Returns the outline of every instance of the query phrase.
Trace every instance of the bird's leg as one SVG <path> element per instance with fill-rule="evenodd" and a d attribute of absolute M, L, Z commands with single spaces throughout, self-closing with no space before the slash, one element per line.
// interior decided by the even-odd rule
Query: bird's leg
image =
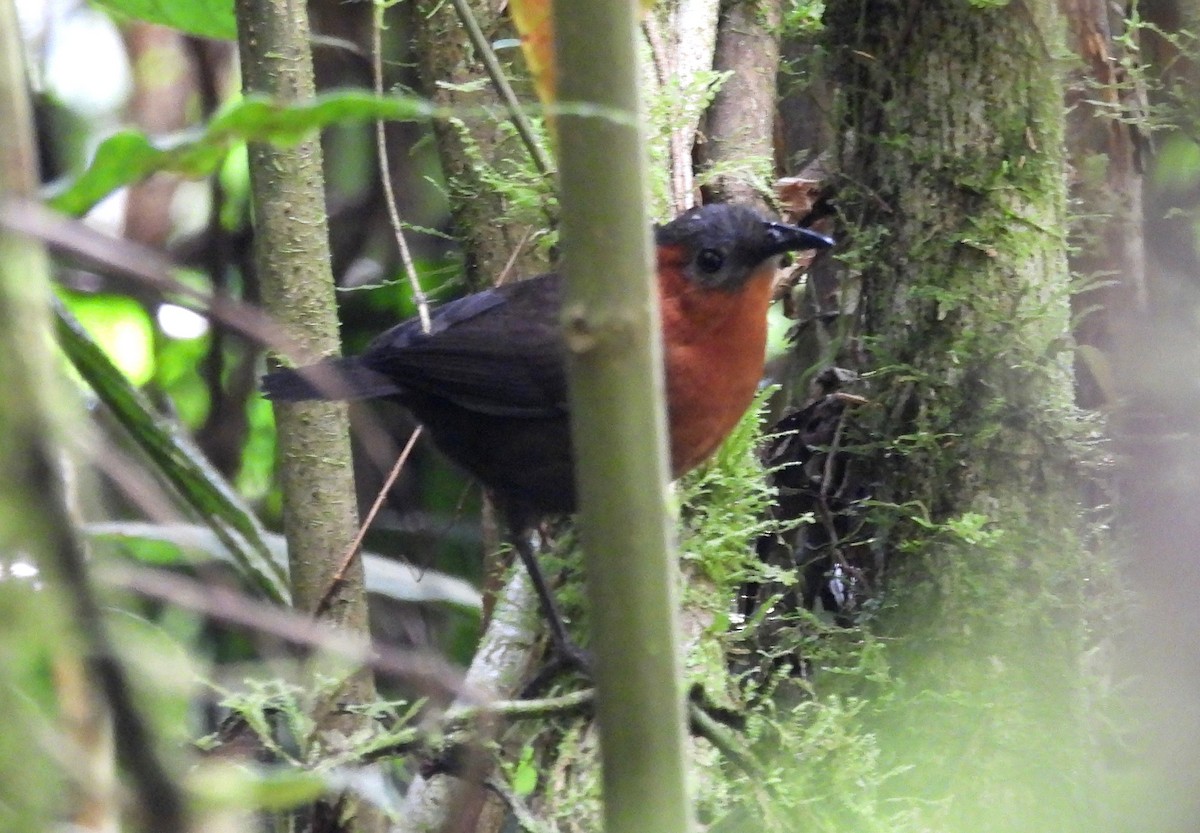
<path fill-rule="evenodd" d="M 518 531 L 514 526 L 513 539 L 517 552 L 530 577 L 538 596 L 543 615 L 548 620 L 553 644 L 560 660 L 587 674 L 590 670 L 590 658 L 586 652 L 574 643 L 567 631 L 564 620 L 556 600 L 550 590 L 530 543 L 530 538 L 527 530 Z"/>

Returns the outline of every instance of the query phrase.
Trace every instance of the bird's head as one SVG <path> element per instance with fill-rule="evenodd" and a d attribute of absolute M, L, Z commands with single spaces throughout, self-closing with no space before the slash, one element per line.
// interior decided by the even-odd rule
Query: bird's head
<path fill-rule="evenodd" d="M 786 252 L 831 247 L 834 241 L 806 228 L 765 220 L 754 210 L 744 206 L 720 203 L 694 208 L 655 230 L 655 239 L 661 256 L 682 270 L 691 282 L 704 288 L 734 291 L 743 286 L 764 262 Z"/>

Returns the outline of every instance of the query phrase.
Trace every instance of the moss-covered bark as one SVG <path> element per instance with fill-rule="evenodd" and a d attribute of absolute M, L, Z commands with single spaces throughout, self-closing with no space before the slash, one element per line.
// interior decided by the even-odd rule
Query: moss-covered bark
<path fill-rule="evenodd" d="M 908 447 L 899 469 L 893 457 L 885 485 L 888 500 L 922 500 L 937 519 L 953 515 L 989 493 L 1022 502 L 1024 494 L 1064 491 L 1064 445 L 1071 402 L 1062 93 L 1057 67 L 1061 36 L 1053 4 L 1044 2 L 983 9 L 950 0 L 935 3 L 837 2 L 828 5 L 833 67 L 841 86 L 843 122 L 840 168 L 846 184 L 840 200 L 854 231 L 853 267 L 862 285 L 862 339 L 879 403 L 877 431 Z"/>
<path fill-rule="evenodd" d="M 553 182 L 536 173 L 526 148 L 506 117 L 497 95 L 452 3 L 447 0 L 422 0 L 414 4 L 417 61 L 424 94 L 440 106 L 458 110 L 456 118 L 435 122 L 434 128 L 456 238 L 461 242 L 470 284 L 476 288 L 493 285 L 500 277 L 529 276 L 546 270 L 547 250 L 536 243 L 552 214 Z M 513 34 L 501 5 L 473 0 L 467 3 L 489 42 Z"/>
<path fill-rule="evenodd" d="M 1091 613 L 1083 588 L 1097 570 L 1081 544 L 1082 519 L 1074 473 L 1081 425 L 1073 406 L 1069 320 L 1061 20 L 1051 0 L 1004 4 L 838 0 L 827 5 L 830 57 L 840 92 L 839 201 L 853 241 L 846 260 L 861 289 L 859 338 L 872 404 L 861 412 L 862 496 L 875 501 L 873 550 L 889 567 L 872 630 L 890 636 L 888 697 L 872 704 L 866 723 L 879 741 L 885 765 L 910 768 L 892 780 L 885 794 L 929 803 L 921 815 L 936 830 L 1092 829 L 1086 787 L 1096 784 L 1080 667 Z M 1057 738 L 1051 747 L 1034 742 L 1051 732 Z"/>
<path fill-rule="evenodd" d="M 1123 30 L 1126 23 L 1103 0 L 1064 0 L 1061 4 L 1068 25 L 1070 46 L 1077 56 L 1069 76 L 1067 95 L 1069 114 L 1067 142 L 1071 170 L 1070 187 L 1078 218 L 1073 224 L 1071 267 L 1082 285 L 1072 304 L 1077 313 L 1076 340 L 1101 352 L 1083 351 L 1084 360 L 1077 363 L 1080 402 L 1091 407 L 1115 404 L 1116 393 L 1111 377 L 1112 355 L 1147 310 L 1145 243 L 1143 235 L 1142 155 L 1146 148 L 1139 120 L 1147 111 L 1144 84 L 1128 69 L 1131 58 L 1122 39 L 1137 35 Z"/>

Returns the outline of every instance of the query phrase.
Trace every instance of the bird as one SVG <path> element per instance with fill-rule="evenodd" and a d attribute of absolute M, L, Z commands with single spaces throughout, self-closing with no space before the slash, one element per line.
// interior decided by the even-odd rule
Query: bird
<path fill-rule="evenodd" d="M 308 367 L 278 369 L 262 377 L 263 395 L 276 402 L 381 399 L 399 402 L 423 425 L 438 449 L 489 489 L 506 516 L 518 551 L 532 577 L 560 649 L 566 631 L 522 532 L 544 517 L 573 513 L 577 507 L 566 378 L 567 349 L 562 326 L 563 277 L 552 272 L 465 296 L 431 310 L 427 331 L 418 318 L 408 319 L 377 336 L 359 356 L 328 359 Z M 829 248 L 834 241 L 808 228 L 771 221 L 745 205 L 718 203 L 692 208 L 654 230 L 656 270 L 662 333 L 672 477 L 678 478 L 707 459 L 731 431 L 751 404 L 763 376 L 769 306 L 779 256 L 792 251 Z"/>

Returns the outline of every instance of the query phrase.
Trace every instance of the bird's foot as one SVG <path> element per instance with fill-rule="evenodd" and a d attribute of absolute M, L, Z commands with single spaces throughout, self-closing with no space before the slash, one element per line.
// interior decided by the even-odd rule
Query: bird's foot
<path fill-rule="evenodd" d="M 592 676 L 593 661 L 590 653 L 568 639 L 564 642 L 554 639 L 550 648 L 551 653 L 548 659 L 537 671 L 527 684 L 522 688 L 520 696 L 524 699 L 532 698 L 540 695 L 556 677 L 565 672 L 573 671 L 579 675 L 590 680 Z"/>

